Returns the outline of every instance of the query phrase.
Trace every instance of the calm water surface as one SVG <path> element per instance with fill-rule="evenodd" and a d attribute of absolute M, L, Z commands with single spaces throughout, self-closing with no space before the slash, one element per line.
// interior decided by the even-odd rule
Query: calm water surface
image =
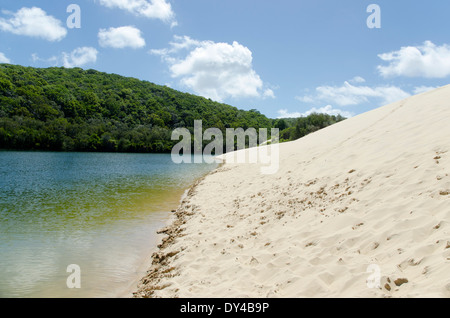
<path fill-rule="evenodd" d="M 170 155 L 164 154 L 59 153 L 49 152 L 22 152 L 0 151 L 0 297 L 127 297 L 144 274 L 159 238 L 155 233 L 170 220 L 170 210 L 176 208 L 183 193 L 195 180 L 214 169 L 216 165 L 199 164 L 179 165 L 172 163 Z M 81 270 L 81 289 L 69 289 L 66 283 L 68 276 L 67 267 L 71 264 L 77 264 Z"/>

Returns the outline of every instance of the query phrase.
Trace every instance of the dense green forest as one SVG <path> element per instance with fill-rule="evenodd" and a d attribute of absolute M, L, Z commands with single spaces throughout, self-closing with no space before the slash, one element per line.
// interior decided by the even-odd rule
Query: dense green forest
<path fill-rule="evenodd" d="M 169 152 L 178 141 L 171 141 L 171 134 L 174 128 L 184 127 L 193 132 L 194 120 L 203 120 L 203 129 L 214 127 L 225 132 L 225 128 L 280 128 L 282 141 L 293 140 L 343 119 L 339 117 L 317 114 L 298 119 L 276 120 L 270 119 L 255 110 L 246 111 L 201 97 L 177 91 L 167 87 L 136 79 L 79 68 L 66 69 L 53 67 L 44 69 L 5 64 L 0 64 L 0 149 L 74 151 L 152 152 Z"/>
<path fill-rule="evenodd" d="M 278 119 L 274 121 L 274 127 L 281 129 L 280 130 L 280 142 L 291 141 L 298 139 L 316 131 L 324 128 L 346 119 L 340 115 L 335 116 L 333 115 L 313 113 L 305 117 L 295 118 Z"/>

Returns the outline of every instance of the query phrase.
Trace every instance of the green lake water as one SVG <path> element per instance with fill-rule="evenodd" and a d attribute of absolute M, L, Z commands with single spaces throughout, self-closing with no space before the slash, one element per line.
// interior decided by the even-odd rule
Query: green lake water
<path fill-rule="evenodd" d="M 176 209 L 185 190 L 198 178 L 213 170 L 218 165 L 196 164 L 174 165 L 169 154 L 64 153 L 46 152 L 24 152 L 0 151 L 0 297 L 128 297 L 135 288 L 139 279 L 144 275 L 159 238 L 155 232 L 170 221 L 171 209 Z M 81 288 L 68 289 L 66 281 L 69 275 L 67 268 L 71 263 L 80 267 Z"/>

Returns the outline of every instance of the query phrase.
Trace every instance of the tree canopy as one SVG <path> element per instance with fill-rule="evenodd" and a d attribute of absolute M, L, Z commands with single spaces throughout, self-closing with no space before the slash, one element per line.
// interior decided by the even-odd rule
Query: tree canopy
<path fill-rule="evenodd" d="M 218 128 L 224 132 L 228 128 L 279 128 L 282 133 L 282 141 L 293 140 L 343 119 L 323 114 L 315 114 L 296 120 L 276 120 L 268 118 L 255 109 L 247 111 L 225 104 L 138 79 L 105 73 L 90 69 L 53 67 L 49 68 L 37 68 L 6 64 L 0 64 L 0 149 L 72 151 L 150 152 L 169 152 L 178 141 L 171 141 L 171 133 L 176 128 L 187 128 L 193 133 L 194 120 L 202 120 L 203 129 Z"/>
<path fill-rule="evenodd" d="M 193 129 L 194 120 L 202 120 L 204 129 L 212 127 L 224 130 L 228 128 L 270 128 L 273 121 L 255 110 L 246 111 L 201 97 L 181 92 L 145 81 L 91 70 L 58 68 L 43 69 L 4 64 L 0 64 L 0 148 L 75 151 L 168 152 L 174 144 L 170 139 L 172 130 L 179 127 Z"/>
<path fill-rule="evenodd" d="M 346 119 L 343 116 L 339 115 L 338 116 L 325 114 L 313 113 L 305 117 L 295 118 L 291 118 L 283 119 L 282 122 L 275 122 L 275 126 L 279 125 L 286 128 L 280 132 L 280 141 L 290 141 L 298 139 L 303 137 L 309 134 Z"/>

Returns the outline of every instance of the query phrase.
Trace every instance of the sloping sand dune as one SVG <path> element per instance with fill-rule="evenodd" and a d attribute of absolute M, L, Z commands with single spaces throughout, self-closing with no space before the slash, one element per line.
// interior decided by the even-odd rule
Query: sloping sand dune
<path fill-rule="evenodd" d="M 176 221 L 162 232 L 166 234 L 160 251 L 154 255 L 154 265 L 134 296 L 167 297 L 450 297 L 450 85 L 375 110 L 347 120 L 290 143 L 280 144 L 280 169 L 275 175 L 262 175 L 258 164 L 225 164 L 196 184 L 190 191 L 176 213 Z"/>

